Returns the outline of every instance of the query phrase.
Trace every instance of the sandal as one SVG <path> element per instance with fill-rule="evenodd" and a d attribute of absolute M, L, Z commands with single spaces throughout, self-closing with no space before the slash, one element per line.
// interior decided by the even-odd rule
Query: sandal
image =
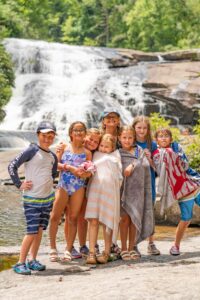
<path fill-rule="evenodd" d="M 50 253 L 50 258 L 49 258 L 51 262 L 55 262 L 59 261 L 59 257 L 58 254 L 57 249 L 51 249 L 49 255 Z"/>
<path fill-rule="evenodd" d="M 106 264 L 108 262 L 109 258 L 109 254 L 104 252 L 103 250 L 102 254 L 99 255 L 95 258 L 97 258 L 97 262 L 101 264 Z"/>
<path fill-rule="evenodd" d="M 67 262 L 68 262 L 72 261 L 72 257 L 70 252 L 67 250 L 65 250 L 63 259 L 62 260 L 62 261 Z"/>
<path fill-rule="evenodd" d="M 96 264 L 97 262 L 96 256 L 95 253 L 91 252 L 90 251 L 87 257 L 86 262 L 88 264 Z"/>
<path fill-rule="evenodd" d="M 130 253 L 130 257 L 132 260 L 136 260 L 140 258 L 141 258 L 141 256 L 137 251 L 133 250 L 132 250 L 128 253 Z"/>
<path fill-rule="evenodd" d="M 130 251 L 125 250 L 123 251 L 121 251 L 120 255 L 122 260 L 124 261 L 128 261 L 131 260 L 131 256 L 129 252 Z"/>

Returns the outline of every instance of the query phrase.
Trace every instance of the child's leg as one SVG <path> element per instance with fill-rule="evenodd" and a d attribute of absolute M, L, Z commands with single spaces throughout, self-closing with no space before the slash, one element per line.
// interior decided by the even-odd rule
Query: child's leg
<path fill-rule="evenodd" d="M 112 231 L 109 233 L 105 231 L 105 253 L 109 255 L 110 253 L 112 241 Z"/>
<path fill-rule="evenodd" d="M 174 245 L 170 250 L 170 254 L 173 255 L 178 255 L 180 254 L 180 250 L 179 249 L 181 241 L 185 232 L 185 231 L 189 225 L 192 218 L 192 215 L 194 203 L 194 199 L 190 199 L 185 201 L 180 201 L 178 202 L 181 213 L 181 219 L 177 227 L 176 232 L 175 240 Z"/>
<path fill-rule="evenodd" d="M 148 239 L 150 244 L 153 243 L 154 243 L 154 235 L 151 235 Z"/>
<path fill-rule="evenodd" d="M 111 248 L 112 238 L 112 231 L 108 233 L 107 231 L 106 233 L 106 229 L 105 225 L 103 225 L 104 231 L 105 235 L 104 233 L 105 245 L 105 250 L 101 255 L 97 256 L 97 261 L 100 263 L 104 264 L 108 262 L 109 257 Z"/>
<path fill-rule="evenodd" d="M 120 224 L 120 230 L 121 246 L 121 251 L 127 251 L 127 245 L 128 231 L 130 224 L 130 220 L 131 222 L 129 215 L 125 214 L 121 217 Z"/>
<path fill-rule="evenodd" d="M 71 252 L 76 235 L 77 232 L 77 228 L 78 216 L 80 212 L 84 196 L 85 192 L 85 187 L 84 189 L 83 187 L 78 190 L 70 197 L 69 206 L 69 221 L 68 228 L 69 232 L 68 237 L 68 242 L 67 249 L 70 253 Z"/>
<path fill-rule="evenodd" d="M 79 214 L 78 221 L 78 234 L 80 247 L 85 245 L 86 243 L 87 233 L 88 223 L 86 219 L 84 218 L 86 209 L 87 202 L 87 198 L 84 198 L 82 205 L 81 210 Z"/>
<path fill-rule="evenodd" d="M 148 246 L 147 250 L 148 254 L 153 255 L 160 255 L 160 251 L 156 246 L 154 243 L 154 234 L 152 234 L 148 239 Z M 153 210 L 154 218 L 154 222 L 155 220 L 155 214 Z M 153 206 L 155 204 L 154 200 L 153 202 Z"/>
<path fill-rule="evenodd" d="M 95 246 L 97 242 L 97 239 L 99 227 L 99 223 L 98 219 L 89 219 L 89 249 L 91 253 L 95 253 Z"/>
<path fill-rule="evenodd" d="M 69 224 L 68 215 L 68 206 L 65 211 L 65 217 L 64 230 L 65 238 L 68 245 L 68 232 L 69 234 L 68 229 L 68 222 Z"/>
<path fill-rule="evenodd" d="M 26 234 L 22 242 L 20 253 L 19 259 L 19 263 L 25 263 L 28 253 L 35 237 L 35 234 Z"/>
<path fill-rule="evenodd" d="M 39 229 L 38 233 L 34 235 L 34 238 L 31 245 L 30 252 L 30 256 L 31 260 L 36 259 L 36 258 L 38 251 L 41 241 L 42 237 L 43 229 L 42 227 L 39 227 Z"/>
<path fill-rule="evenodd" d="M 129 232 L 129 251 L 133 250 L 135 244 L 136 236 L 136 229 L 135 225 L 131 222 L 130 221 Z"/>
<path fill-rule="evenodd" d="M 185 231 L 189 225 L 192 218 L 193 213 L 193 209 L 195 200 L 194 199 L 190 199 L 186 201 L 180 201 L 178 202 L 181 213 L 181 220 L 178 225 L 176 230 L 175 245 L 179 247 L 180 245 L 181 240 L 183 237 Z"/>
<path fill-rule="evenodd" d="M 56 193 L 55 201 L 54 202 L 53 207 L 50 218 L 49 234 L 50 236 L 50 245 L 51 249 L 56 249 L 56 237 L 59 223 L 63 212 L 67 204 L 68 200 L 68 196 L 66 192 L 66 191 L 61 188 L 59 188 Z"/>
<path fill-rule="evenodd" d="M 175 241 L 175 245 L 178 247 L 180 247 L 180 243 L 186 230 L 190 223 L 190 221 L 183 221 L 181 220 L 178 225 L 176 231 Z"/>

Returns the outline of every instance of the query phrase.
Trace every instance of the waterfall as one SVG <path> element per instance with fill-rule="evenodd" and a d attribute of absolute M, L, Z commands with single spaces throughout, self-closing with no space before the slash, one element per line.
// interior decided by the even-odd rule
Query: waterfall
<path fill-rule="evenodd" d="M 142 83 L 145 78 L 145 73 L 146 67 L 144 62 L 139 65 L 123 68 L 111 68 L 108 60 L 120 55 L 113 49 L 76 46 L 40 41 L 17 39 L 5 39 L 3 42 L 6 49 L 11 55 L 15 68 L 16 79 L 12 98 L 5 108 L 6 116 L 0 128 L 5 130 L 34 130 L 38 122 L 44 119 L 52 120 L 60 131 L 66 130 L 69 124 L 76 120 L 81 120 L 86 122 L 88 126 L 97 126 L 99 121 L 100 115 L 103 109 L 109 107 L 114 107 L 119 110 L 123 123 L 129 123 L 136 114 L 144 112 L 144 92 L 142 87 Z"/>

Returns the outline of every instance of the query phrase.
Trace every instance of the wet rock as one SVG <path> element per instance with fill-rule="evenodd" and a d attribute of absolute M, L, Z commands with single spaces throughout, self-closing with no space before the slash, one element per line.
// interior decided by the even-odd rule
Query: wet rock
<path fill-rule="evenodd" d="M 162 53 L 162 55 L 163 59 L 168 60 L 176 61 L 179 60 L 187 60 L 196 61 L 200 61 L 200 49 L 192 49 L 194 50 L 189 50 L 175 51 L 171 51 L 166 53 Z"/>
<path fill-rule="evenodd" d="M 147 77 L 143 85 L 146 89 L 145 93 L 152 96 L 156 101 L 164 104 L 165 116 L 169 116 L 173 119 L 179 120 L 179 123 L 185 125 L 187 124 L 194 125 L 198 118 L 198 112 L 200 105 L 200 92 L 199 88 L 200 82 L 199 72 L 200 68 L 200 62 L 183 62 L 159 64 L 152 64 L 147 66 Z M 177 121 L 172 123 L 177 125 Z"/>
<path fill-rule="evenodd" d="M 158 61 L 159 59 L 157 53 L 149 53 L 151 52 L 146 53 L 142 51 L 140 51 L 129 49 L 117 49 L 118 53 L 124 57 L 127 58 L 138 61 Z"/>
<path fill-rule="evenodd" d="M 137 61 L 136 60 L 128 59 L 120 57 L 118 57 L 114 58 L 116 57 L 109 59 L 106 60 L 109 62 L 109 68 L 116 68 L 125 67 L 132 66 L 137 64 Z"/>

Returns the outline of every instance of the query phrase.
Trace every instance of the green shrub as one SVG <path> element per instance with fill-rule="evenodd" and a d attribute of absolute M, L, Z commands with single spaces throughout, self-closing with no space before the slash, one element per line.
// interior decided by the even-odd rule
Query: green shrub
<path fill-rule="evenodd" d="M 160 116 L 160 113 L 154 113 L 150 114 L 150 121 L 152 133 L 153 137 L 156 131 L 157 130 L 161 128 L 169 128 L 171 130 L 173 138 L 173 140 L 178 141 L 180 140 L 180 131 L 179 129 L 174 127 L 170 127 L 171 120 L 166 120 L 164 117 Z"/>
<path fill-rule="evenodd" d="M 199 118 L 196 125 L 193 127 L 193 131 L 196 135 L 186 148 L 185 151 L 187 156 L 189 160 L 190 167 L 191 167 L 200 172 L 200 110 L 199 112 Z"/>

